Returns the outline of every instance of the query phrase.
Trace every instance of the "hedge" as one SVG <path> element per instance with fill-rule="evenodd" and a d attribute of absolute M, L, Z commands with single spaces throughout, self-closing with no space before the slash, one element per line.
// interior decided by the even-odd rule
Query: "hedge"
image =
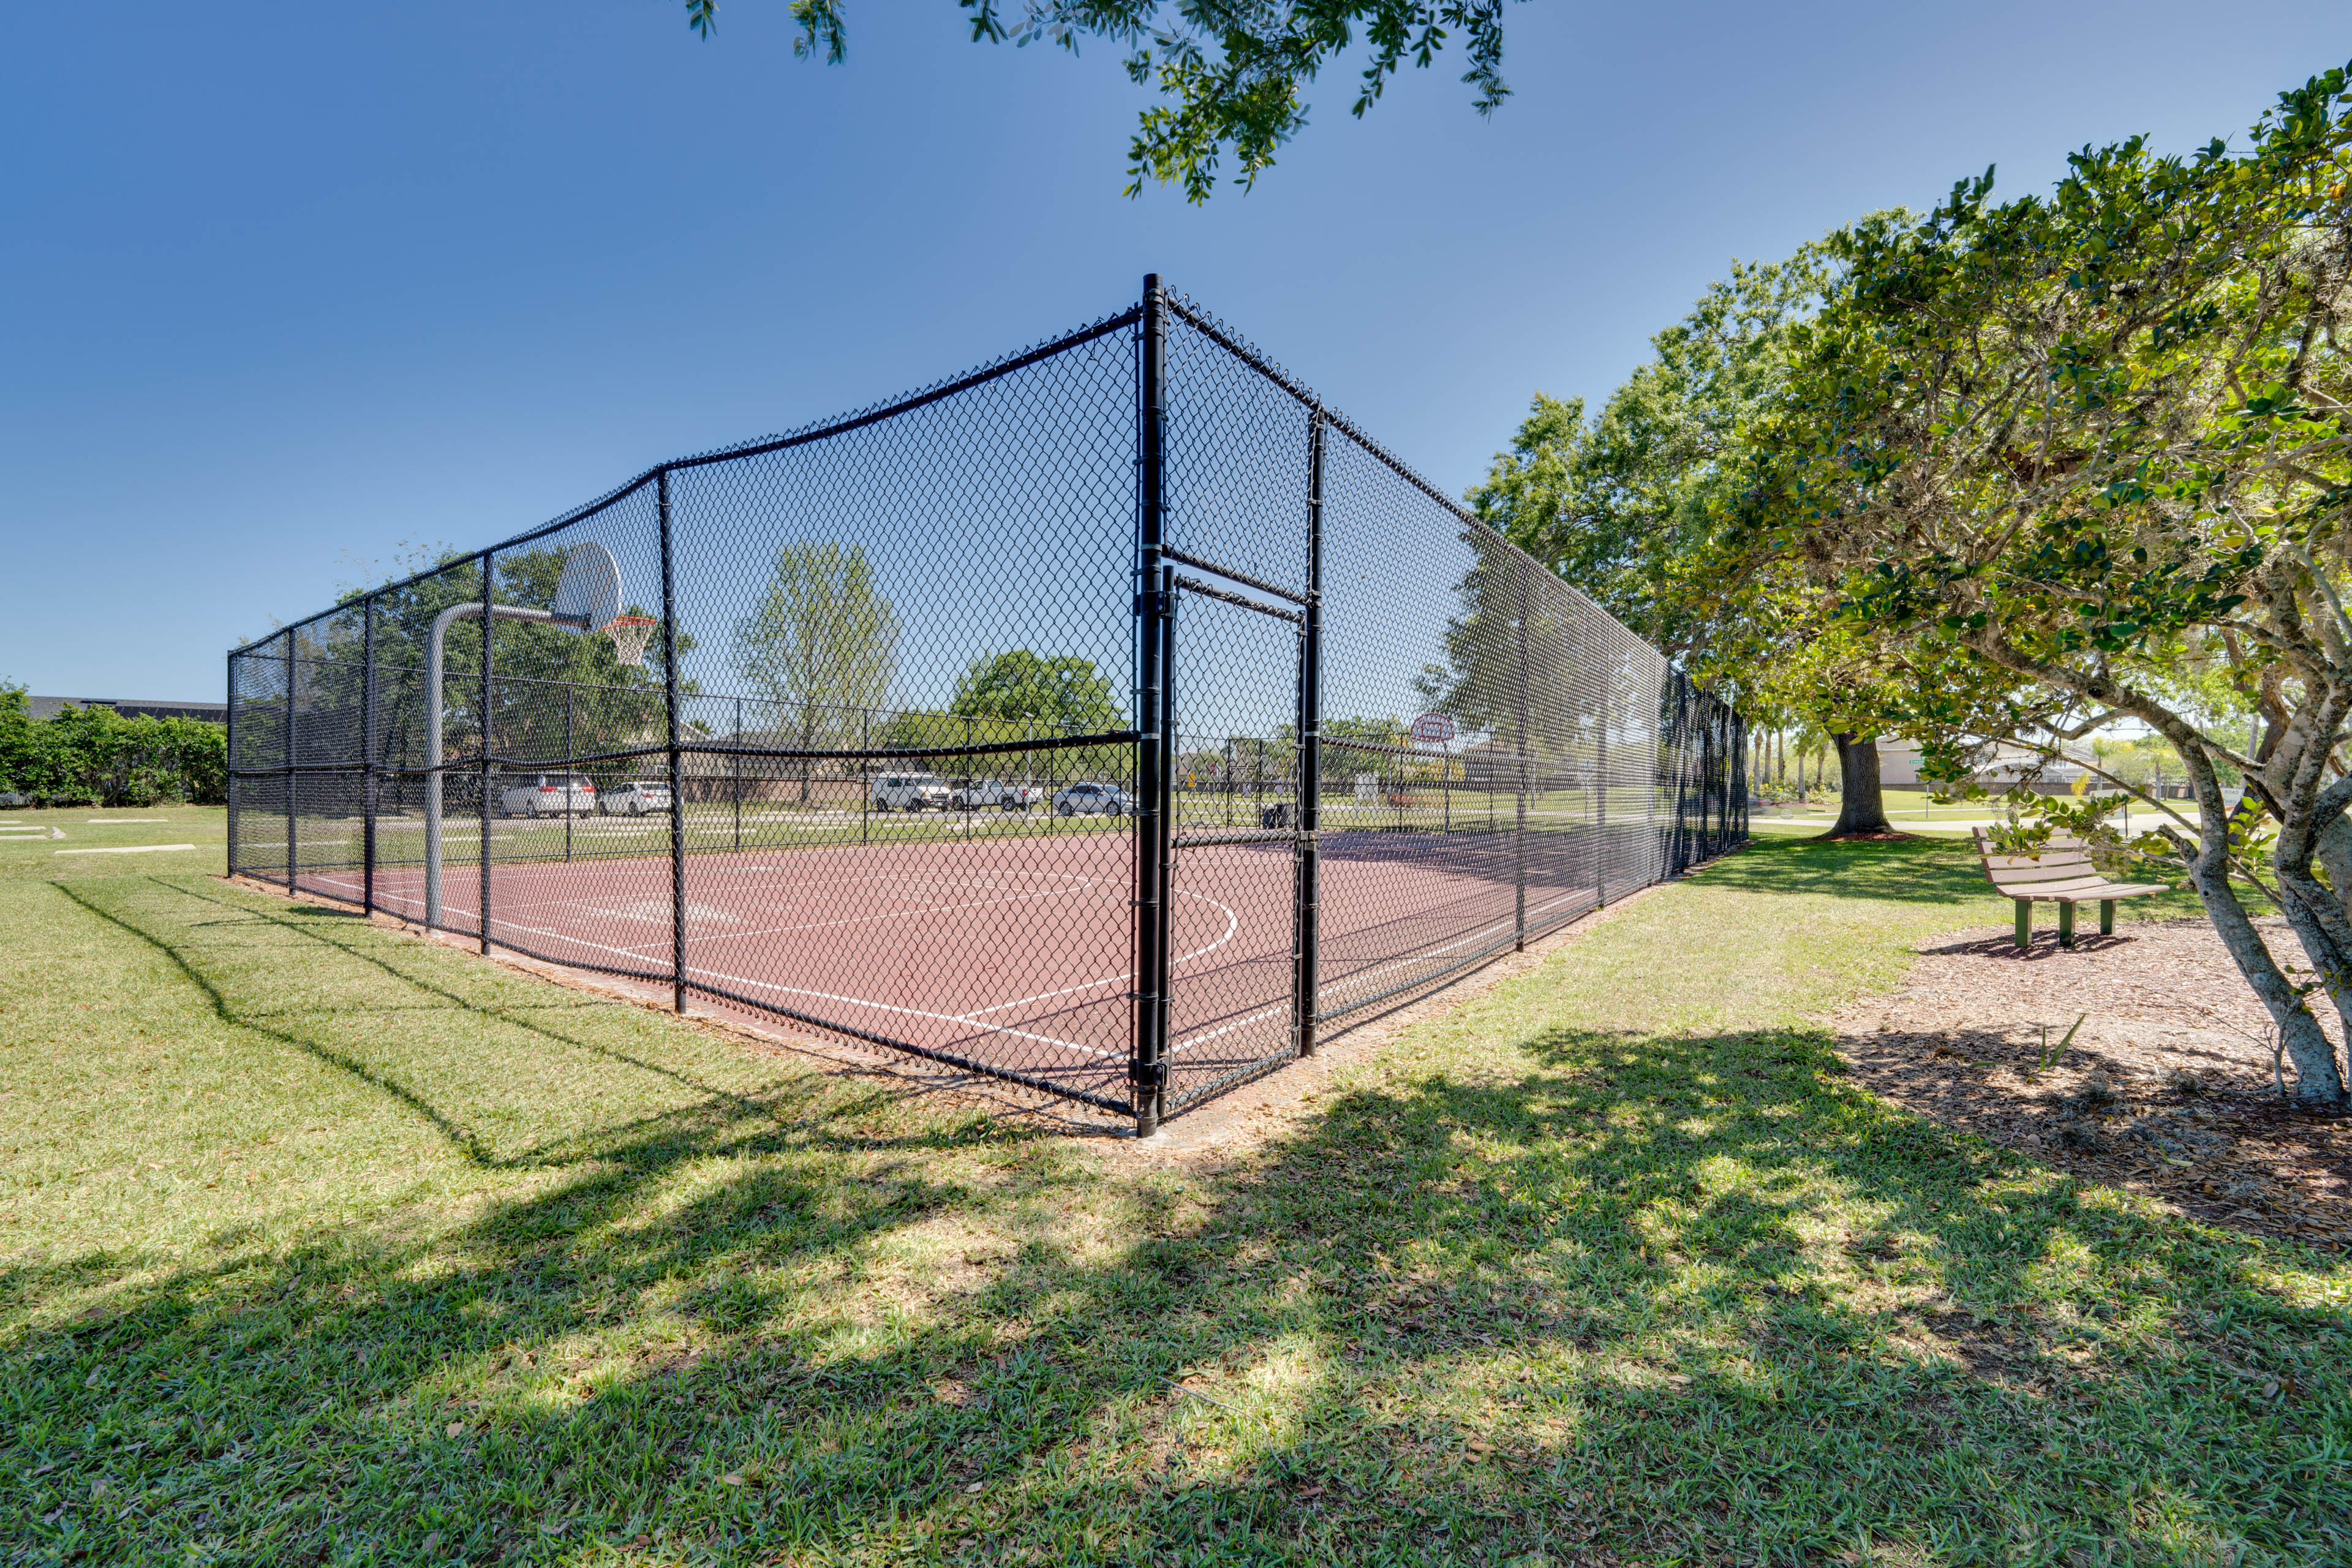
<path fill-rule="evenodd" d="M 105 706 L 68 707 L 45 721 L 32 717 L 21 688 L 0 688 L 0 795 L 21 795 L 43 805 L 144 806 L 169 800 L 220 805 L 226 798 L 226 738 L 225 726 L 197 720 L 124 716 Z"/>

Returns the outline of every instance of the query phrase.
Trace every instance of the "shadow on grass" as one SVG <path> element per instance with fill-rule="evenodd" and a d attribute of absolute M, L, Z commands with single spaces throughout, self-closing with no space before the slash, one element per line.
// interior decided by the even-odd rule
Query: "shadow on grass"
<path fill-rule="evenodd" d="M 1502 1069 L 1366 1083 L 1252 1161 L 1183 1191 L 983 1122 L 918 1141 L 875 1130 L 872 1097 L 809 1090 L 785 1111 L 713 1094 L 696 1115 L 622 1115 L 491 1208 L 440 1227 L 328 1226 L 294 1245 L 163 1268 L 115 1255 L 11 1265 L 0 1290 L 18 1316 L 72 1289 L 104 1294 L 78 1319 L 47 1314 L 10 1334 L 0 1523 L 26 1560 L 597 1561 L 635 1549 L 656 1562 L 1813 1562 L 1863 1542 L 1944 1562 L 2342 1558 L 2352 1480 L 2324 1455 L 2341 1417 L 2347 1314 L 2292 1300 L 2282 1274 L 2326 1267 L 2307 1255 L 2186 1226 L 1890 1110 L 1846 1086 L 1822 1037 L 1788 1031 L 1672 1039 L 1555 1028 L 1521 1042 Z M 233 990 L 201 954 L 147 931 L 208 995 Z"/>
<path fill-rule="evenodd" d="M 1921 837 L 1893 841 L 1832 842 L 1816 838 L 1759 836 L 1739 851 L 1709 864 L 1699 875 L 1715 886 L 1769 895 L 1808 894 L 1855 900 L 1953 905 L 1983 902 L 1990 918 L 2008 907 L 2007 900 L 1997 901 L 1973 851 L 1959 844 Z"/>

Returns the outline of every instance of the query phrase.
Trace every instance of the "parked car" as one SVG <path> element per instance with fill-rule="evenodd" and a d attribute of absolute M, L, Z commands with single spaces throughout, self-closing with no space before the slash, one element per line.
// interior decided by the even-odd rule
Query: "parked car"
<path fill-rule="evenodd" d="M 661 780 L 634 780 L 607 790 L 599 799 L 598 807 L 604 814 L 638 816 L 655 812 L 667 813 L 671 809 L 672 798 L 668 783 Z"/>
<path fill-rule="evenodd" d="M 1025 812 L 1043 799 L 1043 789 L 991 778 L 956 780 L 950 792 L 950 805 L 954 809 L 965 811 L 995 807 L 1009 812 Z"/>
<path fill-rule="evenodd" d="M 592 781 L 583 775 L 562 773 L 531 774 L 506 784 L 499 798 L 499 815 L 512 816 L 567 816 L 590 813 L 598 807 L 597 793 Z"/>
<path fill-rule="evenodd" d="M 1092 782 L 1080 782 L 1066 787 L 1054 797 L 1054 811 L 1063 816 L 1097 814 L 1118 816 L 1132 814 L 1135 809 L 1134 800 L 1127 792 L 1112 784 Z"/>
<path fill-rule="evenodd" d="M 950 805 L 950 791 L 946 784 L 937 773 L 892 773 L 877 775 L 872 784 L 872 808 L 878 813 L 898 810 L 918 813 L 927 809 L 946 810 Z"/>

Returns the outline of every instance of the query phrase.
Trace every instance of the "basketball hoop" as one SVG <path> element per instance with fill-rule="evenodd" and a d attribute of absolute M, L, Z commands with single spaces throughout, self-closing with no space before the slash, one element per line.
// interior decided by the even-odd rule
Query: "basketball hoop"
<path fill-rule="evenodd" d="M 645 651 L 659 624 L 656 618 L 644 616 L 618 616 L 610 620 L 603 628 L 613 643 L 616 660 L 624 666 L 643 668 Z"/>

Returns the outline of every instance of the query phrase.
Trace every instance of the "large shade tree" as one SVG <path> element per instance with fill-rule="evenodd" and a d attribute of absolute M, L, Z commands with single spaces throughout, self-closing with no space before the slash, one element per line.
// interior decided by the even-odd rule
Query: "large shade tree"
<path fill-rule="evenodd" d="M 1948 774 L 1988 739 L 2022 738 L 2045 747 L 2121 718 L 2147 724 L 2175 750 L 2199 807 L 2130 847 L 2186 874 L 2240 969 L 2271 1013 L 2309 1103 L 2343 1106 L 2345 1077 L 2307 1000 L 2315 995 L 2352 1026 L 2352 837 L 2346 749 L 2352 700 L 2351 383 L 2343 349 L 2352 260 L 2347 74 L 2334 70 L 2284 96 L 2238 152 L 2217 142 L 2187 158 L 2158 157 L 2139 139 L 2077 154 L 2052 195 L 1997 203 L 1988 176 L 1964 183 L 1932 215 L 1867 220 L 1831 242 L 1839 277 L 1818 317 L 1792 330 L 1784 389 L 1754 427 L 1729 571 L 1812 584 L 1843 628 L 1894 657 L 1988 672 L 1984 679 L 1901 689 L 1902 718 Z M 2200 688 L 2218 679 L 2263 718 L 2250 742 L 2217 726 Z M 2272 949 L 2252 917 L 2265 903 L 2285 914 L 2304 963 Z M 2222 787 L 2231 774 L 2246 781 L 2248 805 L 2233 816 Z"/>
<path fill-rule="evenodd" d="M 1014 8 L 990 0 L 959 0 L 974 41 L 1052 44 L 1076 53 L 1090 41 L 1118 50 L 1129 79 L 1156 90 L 1158 100 L 1142 110 L 1130 147 L 1130 196 L 1148 180 L 1178 186 L 1196 204 L 1211 195 L 1228 153 L 1236 166 L 1235 183 L 1249 187 L 1308 120 L 1304 89 L 1344 56 L 1360 60 L 1351 113 L 1361 118 L 1404 67 L 1430 68 L 1458 36 L 1475 110 L 1491 114 L 1511 93 L 1501 76 L 1504 0 L 1029 0 Z M 792 0 L 795 55 L 839 64 L 847 57 L 848 26 L 845 0 Z M 718 0 L 685 0 L 688 24 L 707 38 L 717 25 Z"/>
<path fill-rule="evenodd" d="M 1719 537 L 1751 462 L 1746 447 L 1757 417 L 1782 391 L 1791 331 L 1813 313 L 1835 277 L 1832 257 L 1815 244 L 1780 262 L 1738 263 L 1680 321 L 1652 337 L 1653 354 L 1591 416 L 1582 400 L 1537 395 L 1528 416 L 1467 499 L 1479 516 L 1697 678 L 1720 687 L 1755 722 L 1801 723 L 1831 737 L 1840 756 L 1841 809 L 1832 837 L 1888 834 L 1875 745 L 1891 692 L 1919 678 L 1908 661 L 1825 626 L 1817 594 L 1792 574 L 1747 571 L 1731 593 Z M 1464 653 L 1494 645 L 1509 616 L 1479 605 L 1454 624 L 1448 643 L 1458 672 L 1469 668 Z M 1465 601 L 1482 597 L 1480 573 L 1465 581 Z"/>

